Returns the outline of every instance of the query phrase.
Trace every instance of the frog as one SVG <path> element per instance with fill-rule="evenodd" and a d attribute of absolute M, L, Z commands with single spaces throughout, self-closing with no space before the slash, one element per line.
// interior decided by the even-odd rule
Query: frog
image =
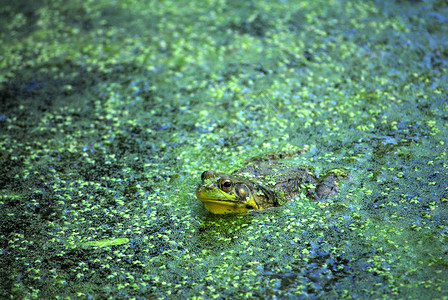
<path fill-rule="evenodd" d="M 262 158 L 250 159 L 246 166 L 228 174 L 212 170 L 202 171 L 201 180 L 196 190 L 196 197 L 203 203 L 206 210 L 214 214 L 231 214 L 265 210 L 281 206 L 303 192 L 309 200 L 322 201 L 333 198 L 339 191 L 339 184 L 342 179 L 348 177 L 346 169 L 331 169 L 325 172 L 318 177 L 311 166 L 297 166 L 286 164 L 275 158 L 290 156 L 281 154 L 276 156 L 269 155 L 267 159 Z"/>

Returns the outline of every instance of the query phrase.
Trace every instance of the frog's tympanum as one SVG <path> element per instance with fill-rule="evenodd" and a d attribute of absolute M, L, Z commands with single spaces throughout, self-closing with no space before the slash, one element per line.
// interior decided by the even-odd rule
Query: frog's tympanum
<path fill-rule="evenodd" d="M 330 170 L 318 178 L 315 176 L 311 167 L 295 166 L 286 166 L 279 163 L 254 161 L 244 168 L 233 172 L 229 175 L 209 170 L 202 173 L 201 178 L 201 182 L 196 191 L 196 195 L 199 200 L 204 203 L 205 208 L 210 212 L 217 214 L 238 213 L 275 207 L 282 205 L 302 192 L 310 199 L 319 200 L 323 200 L 338 192 L 338 184 L 341 178 L 347 176 L 344 171 L 337 169 Z"/>

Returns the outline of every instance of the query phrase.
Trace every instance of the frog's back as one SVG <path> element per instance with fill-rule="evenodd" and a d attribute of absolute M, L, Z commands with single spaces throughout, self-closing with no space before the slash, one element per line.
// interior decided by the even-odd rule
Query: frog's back
<path fill-rule="evenodd" d="M 275 162 L 259 162 L 257 163 L 252 163 L 232 173 L 234 175 L 242 176 L 246 179 L 253 181 L 276 192 L 276 194 L 280 193 L 284 195 L 284 201 L 288 201 L 295 196 L 302 190 L 304 186 L 308 186 L 312 187 L 308 189 L 307 196 L 315 198 L 314 188 L 313 187 L 317 182 L 311 167 L 301 166 L 290 166 Z"/>

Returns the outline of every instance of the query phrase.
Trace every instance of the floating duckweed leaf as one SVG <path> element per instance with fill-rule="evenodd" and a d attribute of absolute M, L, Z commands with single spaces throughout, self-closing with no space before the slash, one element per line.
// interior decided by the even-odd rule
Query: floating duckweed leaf
<path fill-rule="evenodd" d="M 92 241 L 81 243 L 80 246 L 86 246 L 101 247 L 112 246 L 121 245 L 125 244 L 129 242 L 129 239 L 127 238 L 110 238 L 112 239 L 107 239 Z"/>

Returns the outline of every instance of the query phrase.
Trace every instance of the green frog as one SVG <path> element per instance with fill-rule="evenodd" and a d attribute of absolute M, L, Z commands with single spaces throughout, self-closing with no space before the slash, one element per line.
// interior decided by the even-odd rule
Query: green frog
<path fill-rule="evenodd" d="M 340 169 L 331 169 L 318 178 L 311 167 L 303 166 L 290 166 L 274 161 L 267 162 L 262 159 L 254 159 L 246 166 L 229 174 L 222 173 L 210 170 L 202 172 L 201 182 L 196 190 L 196 196 L 204 205 L 209 212 L 216 214 L 241 213 L 256 210 L 261 210 L 282 205 L 302 192 L 311 200 L 325 200 L 338 192 L 338 186 L 341 179 L 347 177 L 347 173 Z M 272 156 L 267 159 L 271 160 Z"/>

